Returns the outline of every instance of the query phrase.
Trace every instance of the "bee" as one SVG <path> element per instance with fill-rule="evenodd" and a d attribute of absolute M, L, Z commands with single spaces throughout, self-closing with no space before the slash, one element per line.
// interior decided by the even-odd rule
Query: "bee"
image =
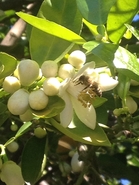
<path fill-rule="evenodd" d="M 89 93 L 91 95 L 92 93 L 93 97 L 99 96 L 97 97 L 101 97 L 102 96 L 102 92 L 100 88 L 98 83 L 94 81 L 91 80 L 89 76 L 81 75 L 78 79 L 76 85 L 77 85 L 81 84 L 86 86 L 82 91 L 84 92 L 85 91 Z"/>

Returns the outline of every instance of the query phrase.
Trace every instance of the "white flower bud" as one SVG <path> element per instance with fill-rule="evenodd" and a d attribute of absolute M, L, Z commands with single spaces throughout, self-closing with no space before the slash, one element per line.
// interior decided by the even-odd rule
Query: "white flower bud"
<path fill-rule="evenodd" d="M 128 96 L 126 98 L 126 105 L 128 108 L 130 114 L 133 114 L 137 109 L 137 104 L 132 97 Z"/>
<path fill-rule="evenodd" d="M 29 104 L 32 109 L 37 110 L 41 110 L 45 108 L 47 106 L 48 102 L 48 98 L 44 92 L 44 91 L 40 89 L 38 90 L 32 91 L 29 96 Z"/>
<path fill-rule="evenodd" d="M 9 144 L 7 146 L 8 151 L 10 151 L 12 153 L 16 152 L 18 150 L 19 146 L 20 145 L 16 142 L 14 141 Z"/>
<path fill-rule="evenodd" d="M 69 55 L 68 60 L 69 63 L 78 69 L 80 69 L 82 67 L 86 60 L 86 56 L 82 51 L 78 50 L 74 51 Z"/>
<path fill-rule="evenodd" d="M 82 171 L 84 164 L 84 162 L 83 161 L 79 161 L 78 157 L 79 159 L 79 155 L 78 152 L 75 152 L 75 153 L 72 158 L 71 161 L 71 167 L 73 172 L 78 172 Z"/>
<path fill-rule="evenodd" d="M 4 79 L 3 83 L 3 87 L 4 91 L 9 93 L 13 93 L 19 89 L 20 89 L 21 85 L 20 82 L 16 77 L 12 76 L 8 76 Z"/>
<path fill-rule="evenodd" d="M 59 93 L 60 83 L 57 78 L 51 77 L 47 79 L 46 79 L 43 84 L 43 89 L 45 94 L 49 96 L 53 96 L 58 94 Z"/>
<path fill-rule="evenodd" d="M 33 115 L 31 110 L 29 109 L 31 108 L 27 109 L 27 111 L 23 114 L 19 115 L 19 116 L 21 120 L 21 121 L 26 122 L 31 121 L 33 119 Z"/>
<path fill-rule="evenodd" d="M 24 185 L 24 180 L 21 173 L 21 169 L 15 162 L 11 161 L 8 161 L 4 163 L 2 167 L 0 177 L 2 181 L 6 183 L 6 185 Z"/>
<path fill-rule="evenodd" d="M 55 77 L 57 75 L 58 69 L 58 65 L 55 61 L 49 60 L 47 61 L 46 61 L 42 64 L 41 68 L 43 76 L 47 78 L 51 77 Z"/>
<path fill-rule="evenodd" d="M 70 64 L 62 64 L 59 69 L 58 76 L 63 79 L 70 78 L 72 78 L 74 76 L 75 72 L 75 71 L 74 67 Z"/>
<path fill-rule="evenodd" d="M 23 86 L 29 86 L 38 78 L 39 74 L 39 67 L 38 63 L 34 61 L 29 59 L 24 59 L 26 60 L 22 60 L 19 64 L 18 67 L 18 71 L 20 82 Z"/>
<path fill-rule="evenodd" d="M 17 115 L 24 114 L 28 108 L 29 105 L 28 100 L 29 95 L 27 91 L 24 89 L 20 89 L 17 91 L 13 93 L 15 94 L 11 94 L 13 95 L 9 98 L 8 103 L 7 105 L 9 110 L 13 115 Z"/>

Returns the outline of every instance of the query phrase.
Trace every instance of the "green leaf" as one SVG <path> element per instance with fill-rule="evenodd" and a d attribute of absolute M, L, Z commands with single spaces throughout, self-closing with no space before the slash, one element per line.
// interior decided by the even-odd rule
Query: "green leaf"
<path fill-rule="evenodd" d="M 9 115 L 8 111 L 7 110 L 7 106 L 1 102 L 0 103 L 0 126 L 8 119 Z"/>
<path fill-rule="evenodd" d="M 39 117 L 49 118 L 53 117 L 57 115 L 64 109 L 65 105 L 65 103 L 60 97 L 56 96 L 51 96 L 53 97 L 49 97 L 49 100 L 48 104 L 45 109 L 41 110 L 42 111 L 37 111 L 32 109 L 32 112 Z"/>
<path fill-rule="evenodd" d="M 92 52 L 92 48 L 93 49 L 99 45 L 100 44 L 96 41 L 89 41 L 83 44 L 83 48 L 87 50 L 87 52 L 88 54 L 91 50 Z"/>
<path fill-rule="evenodd" d="M 27 122 L 23 124 L 18 131 L 15 136 L 15 138 L 21 137 L 20 136 L 24 133 L 25 133 L 32 124 L 32 122 Z"/>
<path fill-rule="evenodd" d="M 106 62 L 111 69 L 114 70 L 113 60 L 115 56 L 114 55 L 118 47 L 118 45 L 109 43 L 102 43 L 100 44 L 91 51 L 91 52 L 102 60 Z"/>
<path fill-rule="evenodd" d="M 17 60 L 13 57 L 12 56 L 7 54 L 3 52 L 0 52 L 0 62 L 2 65 L 2 69 L 0 75 L 0 79 L 1 79 L 7 76 L 12 74 L 16 68 L 17 64 Z"/>
<path fill-rule="evenodd" d="M 129 91 L 129 95 L 133 96 L 137 98 L 139 98 L 139 86 L 131 86 Z"/>
<path fill-rule="evenodd" d="M 46 142 L 46 137 L 40 139 L 34 136 L 33 137 L 29 139 L 25 146 L 24 150 L 23 151 L 21 162 L 21 167 L 22 173 L 24 180 L 33 184 L 35 183 L 41 171 L 42 162 L 44 157 L 45 148 Z"/>
<path fill-rule="evenodd" d="M 122 73 L 128 77 L 137 81 L 139 81 L 139 64 L 137 60 L 137 57 L 135 56 L 127 50 L 122 47 L 119 46 L 119 47 L 116 52 L 115 55 L 114 61 L 113 62 L 118 71 Z"/>
<path fill-rule="evenodd" d="M 139 167 L 139 158 L 137 156 L 133 155 L 128 155 L 127 158 L 127 163 L 132 166 Z"/>
<path fill-rule="evenodd" d="M 51 119 L 51 124 L 61 132 L 71 138 L 75 140 L 80 142 L 97 146 L 111 146 L 111 145 L 105 133 L 101 127 L 97 125 L 96 124 L 96 128 L 93 130 L 88 127 L 81 122 L 77 117 L 75 114 L 74 117 L 73 122 L 67 127 L 69 128 L 65 128 L 62 126 L 57 122 L 53 119 Z"/>
<path fill-rule="evenodd" d="M 115 0 L 92 0 L 94 1 L 90 0 L 76 0 L 77 4 L 78 7 L 83 17 L 84 18 L 88 21 L 93 24 L 99 25 L 100 24 L 105 24 L 107 20 L 108 12 L 109 14 L 110 9 L 115 2 Z"/>
<path fill-rule="evenodd" d="M 29 15 L 25 13 L 20 12 L 16 14 L 28 23 L 37 28 L 51 35 L 53 35 L 68 41 L 79 44 L 83 44 L 85 41 L 82 37 L 70 30 L 54 22 L 44 19 L 40 18 L 30 15 Z"/>
<path fill-rule="evenodd" d="M 56 60 L 56 62 L 59 62 L 68 52 L 73 46 L 74 44 L 68 41 L 67 42 L 67 36 L 69 39 L 70 35 L 64 31 L 62 31 L 62 32 L 57 28 L 53 28 L 49 26 L 51 25 L 47 25 L 48 29 L 51 29 L 51 31 L 56 31 L 59 35 L 60 31 L 63 37 L 62 39 L 55 36 L 58 36 L 56 35 L 50 35 L 50 33 L 47 33 L 42 31 L 35 28 L 32 29 L 30 40 L 30 47 L 31 55 L 32 59 L 36 60 L 40 65 L 46 60 Z M 81 29 L 82 23 L 82 18 L 80 13 L 77 8 L 76 4 L 74 0 L 63 0 L 59 1 L 55 0 L 50 0 L 52 1 L 44 0 L 39 10 L 38 17 L 52 21 L 71 30 L 76 33 L 79 34 Z M 55 30 L 52 29 L 57 29 Z"/>
<path fill-rule="evenodd" d="M 126 29 L 125 23 L 126 23 L 130 24 L 134 16 L 135 16 L 139 9 L 139 1 L 137 0 L 132 1 L 126 0 L 117 0 L 114 6 L 112 7 L 108 17 L 107 26 L 108 35 L 110 40 L 115 43 L 118 43 L 123 36 L 127 28 Z"/>
<path fill-rule="evenodd" d="M 139 31 L 132 26 L 128 24 L 125 24 L 125 25 L 131 32 L 139 41 Z"/>
<path fill-rule="evenodd" d="M 100 106 L 104 104 L 107 100 L 106 98 L 102 97 L 97 97 L 93 99 L 92 98 L 92 103 L 95 108 Z"/>
<path fill-rule="evenodd" d="M 118 80 L 119 82 L 116 88 L 119 96 L 122 100 L 125 100 L 130 87 L 130 78 L 129 78 L 123 74 L 121 73 L 119 73 L 118 76 Z"/>

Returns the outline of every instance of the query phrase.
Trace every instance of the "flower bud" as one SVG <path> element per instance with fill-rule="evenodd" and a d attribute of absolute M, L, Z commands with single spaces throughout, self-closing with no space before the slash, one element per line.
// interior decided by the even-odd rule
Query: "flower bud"
<path fill-rule="evenodd" d="M 28 59 L 24 60 L 23 60 L 19 63 L 18 67 L 18 71 L 20 82 L 23 86 L 29 86 L 38 78 L 39 74 L 39 67 L 38 63 L 32 60 Z"/>
<path fill-rule="evenodd" d="M 42 64 L 41 68 L 43 76 L 47 78 L 51 77 L 55 77 L 57 75 L 58 67 L 57 63 L 55 61 L 49 60 L 47 61 L 46 61 Z"/>
<path fill-rule="evenodd" d="M 126 105 L 128 108 L 130 114 L 133 114 L 137 109 L 137 104 L 132 97 L 128 96 L 126 98 Z"/>
<path fill-rule="evenodd" d="M 75 153 L 72 158 L 71 161 L 71 167 L 73 172 L 78 172 L 82 171 L 84 164 L 84 162 L 83 161 L 79 161 L 78 157 L 79 159 L 79 155 L 78 152 L 75 152 Z"/>
<path fill-rule="evenodd" d="M 12 124 L 10 127 L 11 130 L 13 131 L 17 131 L 18 129 L 18 125 L 16 124 Z"/>
<path fill-rule="evenodd" d="M 13 93 L 19 89 L 20 89 L 21 85 L 20 82 L 16 77 L 12 76 L 8 76 L 4 79 L 3 83 L 3 87 L 4 91 L 9 93 Z"/>
<path fill-rule="evenodd" d="M 8 151 L 10 151 L 12 153 L 16 152 L 18 150 L 19 146 L 17 142 L 14 141 L 9 144 L 7 146 Z"/>
<path fill-rule="evenodd" d="M 59 164 L 59 168 L 61 172 L 63 177 L 66 176 L 67 176 L 67 173 L 68 175 L 71 171 L 71 167 L 68 163 L 64 162 L 60 162 Z"/>
<path fill-rule="evenodd" d="M 13 115 L 17 115 L 24 114 L 28 108 L 29 104 L 28 103 L 28 99 L 29 95 L 27 91 L 24 89 L 20 89 L 17 91 L 13 93 L 15 94 L 11 94 L 13 95 L 9 98 L 8 103 L 7 105 L 9 110 Z"/>
<path fill-rule="evenodd" d="M 6 185 L 24 185 L 24 180 L 21 173 L 21 169 L 15 162 L 11 161 L 8 161 L 4 163 L 2 167 L 0 177 L 2 181 L 6 183 Z"/>
<path fill-rule="evenodd" d="M 29 96 L 29 104 L 32 109 L 37 110 L 41 110 L 45 108 L 47 106 L 48 102 L 48 95 L 47 97 L 43 90 L 39 89 L 38 90 L 32 91 Z"/>
<path fill-rule="evenodd" d="M 40 127 L 36 128 L 34 131 L 34 135 L 38 138 L 42 138 L 46 136 L 46 130 Z"/>
<path fill-rule="evenodd" d="M 71 64 L 62 64 L 59 69 L 58 76 L 63 79 L 69 78 L 73 77 L 75 73 L 75 69 L 74 68 Z"/>
<path fill-rule="evenodd" d="M 49 96 L 53 96 L 58 94 L 59 93 L 60 83 L 57 78 L 51 77 L 47 79 L 46 79 L 43 84 L 43 89 L 45 94 Z"/>
<path fill-rule="evenodd" d="M 82 67 L 86 60 L 86 56 L 82 51 L 78 50 L 74 51 L 69 55 L 68 60 L 69 63 L 78 69 L 80 69 Z"/>
<path fill-rule="evenodd" d="M 19 116 L 21 120 L 21 121 L 26 122 L 31 121 L 33 119 L 33 115 L 31 110 L 29 109 L 31 108 L 27 109 L 27 111 L 23 114 L 19 115 Z"/>

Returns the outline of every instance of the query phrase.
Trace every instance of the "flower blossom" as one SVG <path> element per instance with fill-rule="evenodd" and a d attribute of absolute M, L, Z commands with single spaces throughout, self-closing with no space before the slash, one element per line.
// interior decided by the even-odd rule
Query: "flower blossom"
<path fill-rule="evenodd" d="M 64 80 L 61 84 L 59 95 L 65 102 L 65 107 L 63 111 L 61 112 L 60 117 L 60 121 L 62 126 L 66 127 L 69 125 L 72 120 L 73 114 L 73 108 L 78 118 L 87 126 L 92 129 L 95 129 L 96 125 L 96 113 L 94 108 L 92 104 L 92 99 L 96 98 L 97 97 L 101 97 L 103 91 L 107 91 L 113 89 L 118 83 L 118 81 L 109 76 L 107 73 L 100 73 L 100 71 L 96 68 L 95 70 L 95 63 L 93 62 L 89 62 L 84 65 L 73 77 L 70 77 Z"/>

